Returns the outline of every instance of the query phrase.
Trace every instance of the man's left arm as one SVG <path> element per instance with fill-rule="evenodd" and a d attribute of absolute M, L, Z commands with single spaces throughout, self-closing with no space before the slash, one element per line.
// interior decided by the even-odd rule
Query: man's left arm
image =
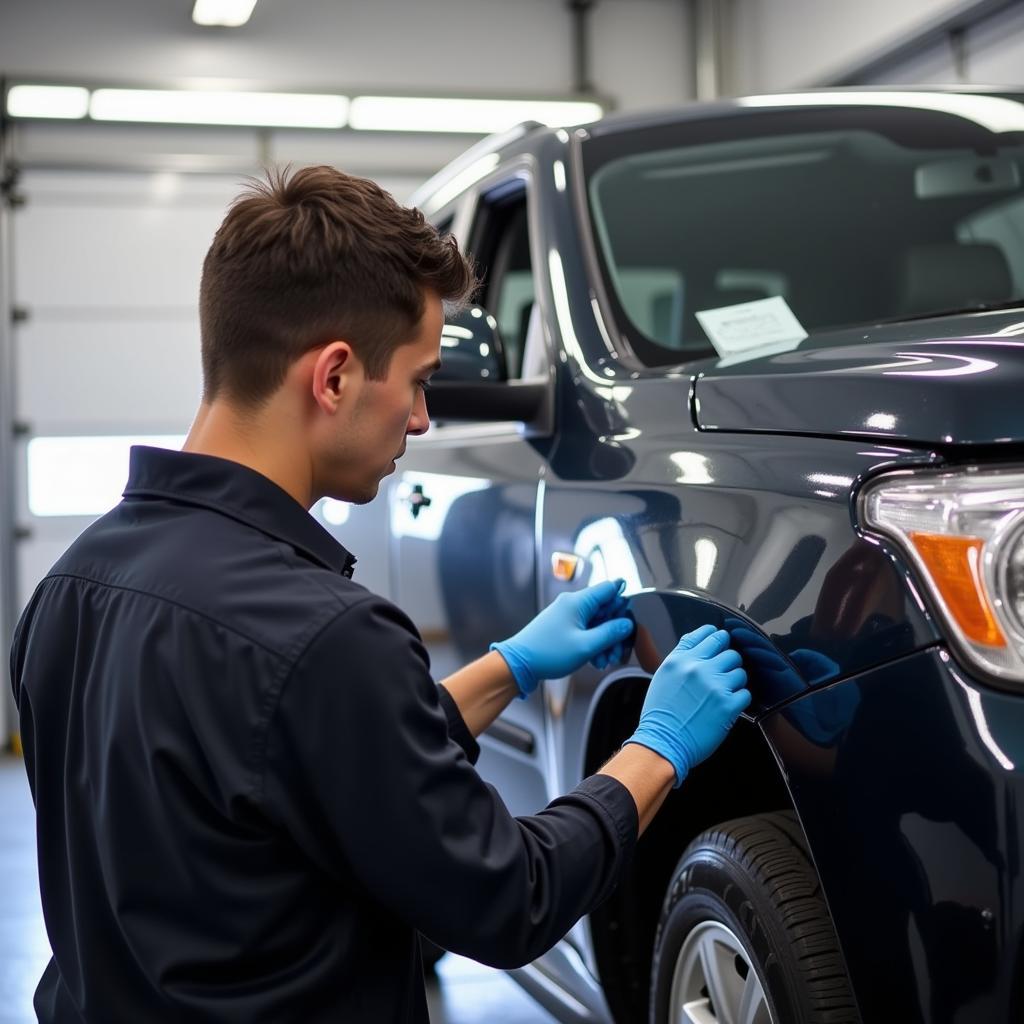
<path fill-rule="evenodd" d="M 443 680 L 440 685 L 453 700 L 464 723 L 473 737 L 477 737 L 488 728 L 514 698 L 520 695 L 519 687 L 508 665 L 497 651 L 492 651 Z"/>
<path fill-rule="evenodd" d="M 510 639 L 493 644 L 489 653 L 443 680 L 441 685 L 454 702 L 463 721 L 473 737 L 480 736 L 516 696 L 526 698 L 542 679 L 561 678 L 591 660 L 601 668 L 622 658 L 634 626 L 624 615 L 628 601 L 621 597 L 622 581 L 616 580 L 598 584 L 581 591 L 561 595 Z"/>

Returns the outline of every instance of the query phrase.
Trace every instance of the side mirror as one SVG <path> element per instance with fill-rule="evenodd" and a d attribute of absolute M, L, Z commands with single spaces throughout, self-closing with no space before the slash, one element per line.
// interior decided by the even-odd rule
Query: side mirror
<path fill-rule="evenodd" d="M 426 397 L 428 414 L 435 420 L 493 422 L 513 421 L 525 424 L 528 435 L 549 433 L 552 419 L 553 392 L 548 382 L 539 383 L 508 379 L 504 348 L 495 318 L 482 306 L 472 305 L 445 323 L 441 338 L 441 367 L 433 376 Z"/>
<path fill-rule="evenodd" d="M 508 379 L 503 346 L 495 318 L 479 305 L 471 305 L 445 322 L 441 334 L 441 367 L 434 375 L 433 382 L 499 382 Z"/>

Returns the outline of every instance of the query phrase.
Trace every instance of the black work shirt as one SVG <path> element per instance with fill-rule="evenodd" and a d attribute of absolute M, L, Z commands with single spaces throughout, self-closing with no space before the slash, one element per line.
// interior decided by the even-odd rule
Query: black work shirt
<path fill-rule="evenodd" d="M 417 930 L 449 949 L 497 966 L 518 966 L 540 955 L 612 890 L 635 840 L 638 822 L 632 797 L 616 780 L 598 775 L 533 817 L 514 818 L 471 765 L 479 751 L 450 696 L 430 679 L 427 653 L 404 613 L 351 580 L 353 559 L 299 504 L 266 477 L 234 462 L 196 454 L 135 447 L 123 502 L 85 531 L 39 585 L 14 634 L 12 675 L 36 816 L 43 911 L 53 952 L 34 999 L 40 1021 L 426 1022 Z"/>

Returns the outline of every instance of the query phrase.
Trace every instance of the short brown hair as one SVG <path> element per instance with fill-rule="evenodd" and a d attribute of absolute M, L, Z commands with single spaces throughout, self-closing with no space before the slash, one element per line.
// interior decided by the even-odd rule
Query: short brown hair
<path fill-rule="evenodd" d="M 200 307 L 204 400 L 223 394 L 245 406 L 259 405 L 281 385 L 290 365 L 309 349 L 338 338 L 351 342 L 369 378 L 384 379 L 394 350 L 411 339 L 425 309 L 424 288 L 433 289 L 446 303 L 463 303 L 475 285 L 474 273 L 451 235 L 440 235 L 418 209 L 404 207 L 373 181 L 348 175 L 330 166 L 314 166 L 291 173 L 286 169 L 268 172 L 265 180 L 252 179 L 230 208 L 204 260 L 200 292 Z"/>

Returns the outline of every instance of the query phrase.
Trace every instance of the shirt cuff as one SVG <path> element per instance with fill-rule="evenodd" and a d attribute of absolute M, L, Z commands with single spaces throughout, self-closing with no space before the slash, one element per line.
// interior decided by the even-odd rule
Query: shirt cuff
<path fill-rule="evenodd" d="M 639 828 L 639 819 L 635 800 L 627 788 L 618 780 L 608 775 L 596 774 L 584 779 L 572 792 L 586 797 L 600 808 L 618 838 L 623 858 L 628 860 L 637 841 Z"/>
<path fill-rule="evenodd" d="M 462 716 L 454 699 L 442 684 L 437 685 L 439 702 L 447 718 L 449 737 L 461 747 L 470 763 L 475 765 L 480 755 L 480 747 L 468 728 Z"/>

